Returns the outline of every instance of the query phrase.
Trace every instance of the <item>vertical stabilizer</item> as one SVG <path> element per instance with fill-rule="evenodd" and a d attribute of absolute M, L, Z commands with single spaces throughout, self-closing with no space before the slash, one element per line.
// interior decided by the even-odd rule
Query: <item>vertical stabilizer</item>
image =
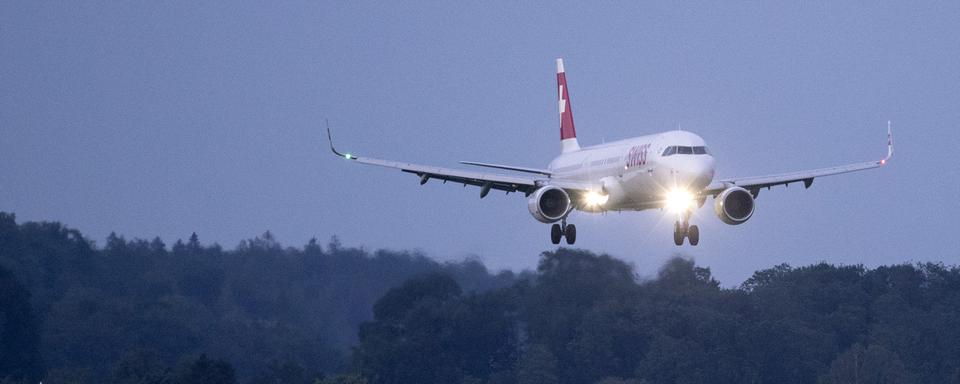
<path fill-rule="evenodd" d="M 566 153 L 579 150 L 580 148 L 576 136 L 571 106 L 562 58 L 557 58 L 557 65 L 558 102 L 559 110 L 562 153 Z"/>

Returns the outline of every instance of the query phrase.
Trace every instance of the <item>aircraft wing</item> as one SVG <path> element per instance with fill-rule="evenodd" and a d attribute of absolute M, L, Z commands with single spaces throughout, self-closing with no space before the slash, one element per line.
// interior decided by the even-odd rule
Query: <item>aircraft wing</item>
<path fill-rule="evenodd" d="M 441 167 L 378 159 L 344 154 L 344 158 L 360 163 L 398 169 L 404 172 L 415 174 L 420 177 L 421 185 L 432 179 L 441 180 L 445 182 L 449 181 L 465 185 L 471 185 L 510 192 L 520 191 L 528 194 L 538 188 L 537 181 L 533 177 L 511 176 L 487 173 L 467 171 Z"/>
<path fill-rule="evenodd" d="M 715 196 L 729 187 L 738 186 L 746 189 L 756 196 L 761 188 L 769 188 L 780 185 L 788 185 L 795 182 L 803 182 L 806 189 L 811 186 L 814 178 L 847 173 L 881 167 L 887 163 L 892 155 L 893 147 L 892 132 L 888 121 L 887 156 L 881 160 L 856 163 L 818 169 L 792 172 L 772 175 L 725 179 L 713 182 L 701 194 Z"/>
<path fill-rule="evenodd" d="M 392 168 L 419 176 L 421 185 L 432 179 L 442 180 L 445 184 L 448 181 L 458 184 L 477 186 L 481 188 L 481 198 L 486 196 L 491 189 L 529 194 L 541 187 L 547 185 L 553 185 L 572 192 L 584 192 L 594 189 L 593 186 L 580 183 L 560 180 L 553 180 L 548 177 L 538 177 L 523 175 L 506 175 L 494 173 L 479 172 L 387 160 L 355 155 L 338 151 L 333 145 L 329 127 L 327 130 L 331 151 L 338 156 L 358 163 Z"/>
<path fill-rule="evenodd" d="M 495 164 L 467 161 L 460 161 L 461 164 L 471 165 L 473 166 L 484 167 L 500 169 L 518 172 L 538 174 L 547 176 L 551 176 L 553 174 L 549 170 L 515 166 Z"/>

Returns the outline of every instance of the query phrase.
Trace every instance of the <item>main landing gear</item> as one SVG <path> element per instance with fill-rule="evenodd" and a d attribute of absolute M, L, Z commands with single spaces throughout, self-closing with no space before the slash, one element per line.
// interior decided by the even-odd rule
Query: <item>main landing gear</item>
<path fill-rule="evenodd" d="M 571 224 L 566 224 L 566 220 L 565 218 L 561 220 L 561 224 L 553 224 L 551 228 L 551 240 L 553 244 L 560 244 L 561 238 L 565 236 L 567 245 L 573 245 L 576 240 L 576 229 L 575 225 Z"/>
<path fill-rule="evenodd" d="M 682 214 L 682 220 L 678 219 L 675 223 L 674 232 L 674 239 L 675 245 L 680 246 L 684 243 L 684 238 L 688 239 L 691 246 L 696 246 L 699 242 L 699 228 L 695 225 L 689 225 L 690 212 Z"/>

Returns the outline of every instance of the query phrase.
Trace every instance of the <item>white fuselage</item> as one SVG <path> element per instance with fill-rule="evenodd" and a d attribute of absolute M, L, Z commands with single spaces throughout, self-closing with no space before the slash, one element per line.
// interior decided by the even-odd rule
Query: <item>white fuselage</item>
<path fill-rule="evenodd" d="M 704 140 L 697 135 L 686 131 L 669 131 L 661 133 L 628 139 L 582 148 L 576 151 L 562 154 L 553 160 L 548 167 L 553 179 L 580 182 L 600 186 L 609 199 L 605 204 L 589 211 L 639 210 L 662 207 L 663 198 L 668 191 L 679 188 L 690 191 L 700 191 L 712 182 L 715 170 L 715 160 L 706 148 Z M 664 153 L 672 147 L 678 148 L 677 153 Z"/>

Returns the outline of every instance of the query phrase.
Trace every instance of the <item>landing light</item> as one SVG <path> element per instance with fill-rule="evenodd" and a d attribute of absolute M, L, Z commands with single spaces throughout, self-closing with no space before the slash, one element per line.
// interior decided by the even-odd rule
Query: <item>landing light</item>
<path fill-rule="evenodd" d="M 348 160 L 352 159 L 352 155 L 348 153 L 344 155 L 345 159 L 349 159 Z"/>
<path fill-rule="evenodd" d="M 585 198 L 586 204 L 589 206 L 599 206 L 605 204 L 608 200 L 610 195 L 605 195 L 594 191 L 590 191 L 586 193 Z"/>
<path fill-rule="evenodd" d="M 666 193 L 666 208 L 670 211 L 676 213 L 682 213 L 692 208 L 694 205 L 695 196 L 690 192 L 683 189 L 672 189 Z"/>

